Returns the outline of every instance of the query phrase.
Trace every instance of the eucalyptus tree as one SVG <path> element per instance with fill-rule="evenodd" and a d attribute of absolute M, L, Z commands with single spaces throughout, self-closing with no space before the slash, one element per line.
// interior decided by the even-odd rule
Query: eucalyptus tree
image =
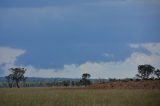
<path fill-rule="evenodd" d="M 138 68 L 138 74 L 136 76 L 142 79 L 149 79 L 149 76 L 152 74 L 154 74 L 152 73 L 156 70 L 155 69 L 153 66 L 146 64 L 144 65 L 139 65 Z"/>
<path fill-rule="evenodd" d="M 12 88 L 14 81 L 16 84 L 17 88 L 20 88 L 19 84 L 21 80 L 22 81 L 25 82 L 26 81 L 26 77 L 24 77 L 24 75 L 26 71 L 26 69 L 24 68 L 11 68 L 9 69 L 11 72 L 12 73 L 5 77 L 7 80 L 9 87 Z"/>
<path fill-rule="evenodd" d="M 82 74 L 82 80 L 80 80 L 81 84 L 86 86 L 91 84 L 91 81 L 88 79 L 92 76 L 91 75 L 87 73 L 83 73 L 85 74 Z"/>

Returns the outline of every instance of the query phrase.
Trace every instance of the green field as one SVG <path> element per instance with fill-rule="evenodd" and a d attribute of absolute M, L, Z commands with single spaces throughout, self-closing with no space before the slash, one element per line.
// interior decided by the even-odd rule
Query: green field
<path fill-rule="evenodd" d="M 158 90 L 113 90 L 95 89 L 68 89 L 42 88 L 24 88 L 16 89 L 18 88 L 9 89 L 4 88 L 0 89 L 0 106 L 160 106 L 160 91 Z"/>

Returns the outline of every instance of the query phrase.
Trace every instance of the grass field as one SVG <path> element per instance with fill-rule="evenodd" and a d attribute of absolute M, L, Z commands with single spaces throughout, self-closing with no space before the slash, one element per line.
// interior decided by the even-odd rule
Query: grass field
<path fill-rule="evenodd" d="M 160 91 L 158 90 L 114 90 L 96 89 L 68 89 L 42 88 L 21 88 L 19 89 L 15 88 L 11 89 L 4 88 L 0 89 L 0 106 L 160 106 Z"/>

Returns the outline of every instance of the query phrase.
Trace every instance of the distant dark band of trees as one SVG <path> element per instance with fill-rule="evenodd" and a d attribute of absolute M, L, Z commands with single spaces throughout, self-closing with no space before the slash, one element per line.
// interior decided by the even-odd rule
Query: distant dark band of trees
<path fill-rule="evenodd" d="M 27 70 L 28 69 L 22 68 L 11 68 L 8 70 L 12 73 L 5 77 L 6 81 L 0 83 L 0 87 L 7 87 L 11 88 L 16 87 L 18 88 L 23 87 L 69 87 L 85 87 L 94 83 L 103 83 L 111 81 L 122 80 L 122 81 L 133 80 L 139 81 L 140 80 L 159 80 L 160 78 L 160 70 L 158 69 L 157 69 L 151 65 L 147 64 L 143 65 L 139 65 L 138 68 L 138 74 L 134 75 L 136 76 L 135 78 L 117 79 L 113 78 L 107 79 L 90 79 L 91 75 L 88 73 L 83 73 L 81 79 L 61 79 L 63 78 L 59 79 L 54 78 L 48 79 L 43 79 L 39 78 L 39 80 L 35 81 L 34 82 L 34 78 L 28 78 L 24 76 L 24 75 Z"/>

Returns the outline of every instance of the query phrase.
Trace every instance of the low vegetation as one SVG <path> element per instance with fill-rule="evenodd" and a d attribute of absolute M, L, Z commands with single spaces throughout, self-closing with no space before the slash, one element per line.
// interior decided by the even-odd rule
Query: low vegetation
<path fill-rule="evenodd" d="M 160 91 L 158 90 L 115 90 L 95 89 L 97 90 L 91 89 L 64 89 L 44 88 L 23 88 L 19 89 L 15 88 L 11 89 L 7 89 L 1 88 L 0 91 L 0 106 L 159 106 L 160 102 Z"/>

